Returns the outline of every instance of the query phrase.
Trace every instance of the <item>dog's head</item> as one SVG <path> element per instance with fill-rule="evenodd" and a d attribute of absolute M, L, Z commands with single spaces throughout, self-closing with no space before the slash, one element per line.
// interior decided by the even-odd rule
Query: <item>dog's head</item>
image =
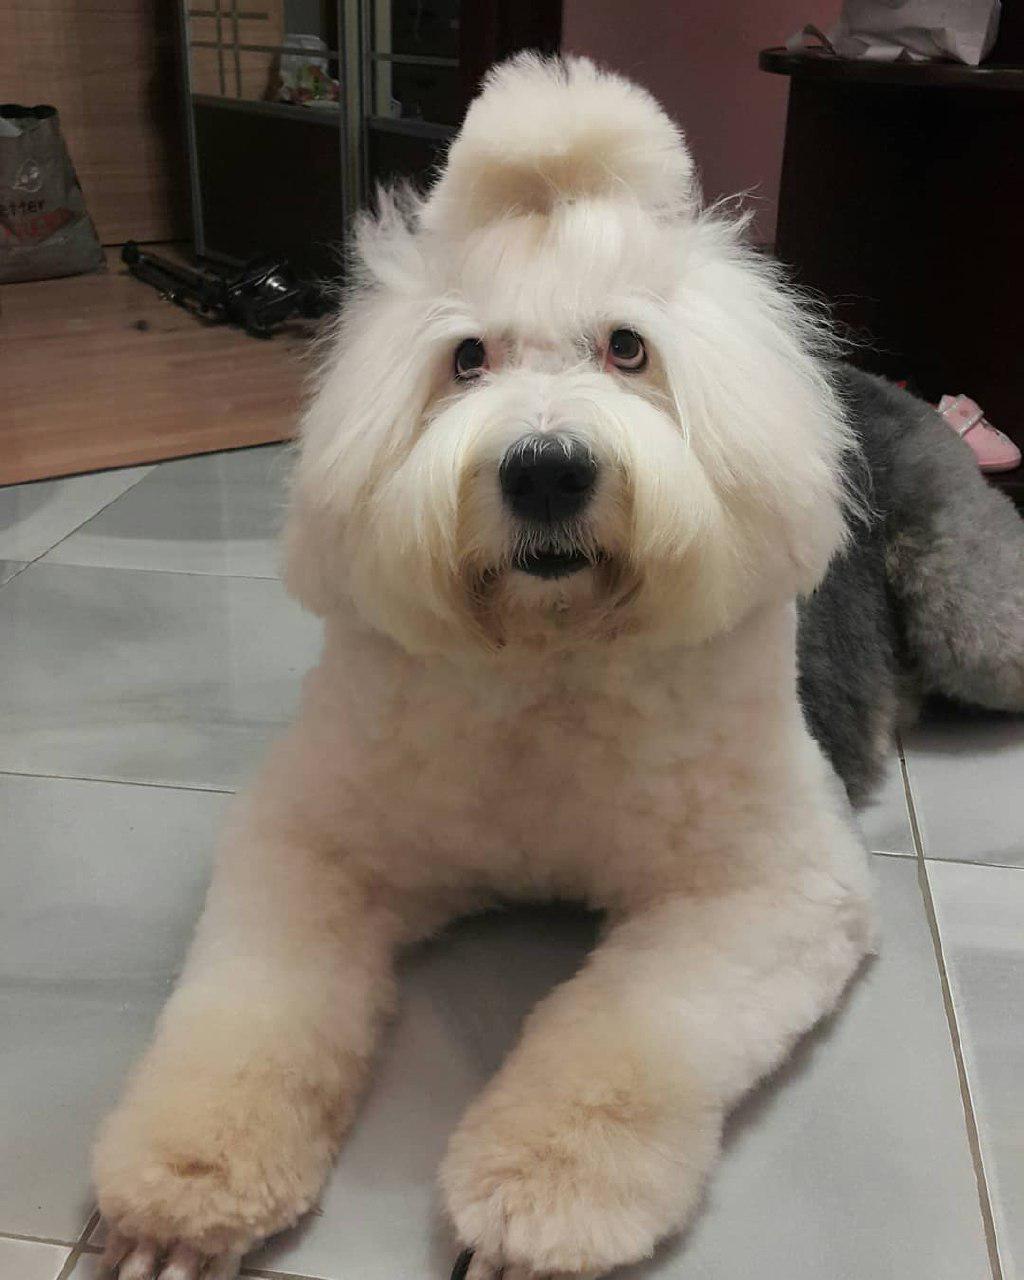
<path fill-rule="evenodd" d="M 582 60 L 552 61 L 524 55 L 493 71 L 451 148 L 445 169 L 427 199 L 390 198 L 358 228 L 358 274 L 305 422 L 288 537 L 289 583 L 306 605 L 323 614 L 354 606 L 364 619 L 413 650 L 603 644 L 625 635 L 672 643 L 700 643 L 766 600 L 791 598 L 817 583 L 846 528 L 838 464 L 849 437 L 822 363 L 824 328 L 783 287 L 771 262 L 742 244 L 742 221 L 700 208 L 692 161 L 679 132 L 645 91 Z"/>

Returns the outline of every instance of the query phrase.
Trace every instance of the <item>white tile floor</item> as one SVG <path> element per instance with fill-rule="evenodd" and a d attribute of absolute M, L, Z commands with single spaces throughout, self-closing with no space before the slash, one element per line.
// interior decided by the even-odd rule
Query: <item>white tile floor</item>
<path fill-rule="evenodd" d="M 318 628 L 287 599 L 276 578 L 275 538 L 288 462 L 283 449 L 262 449 L 0 491 L 0 814 L 5 835 L 0 870 L 0 1280 L 95 1280 L 99 1233 L 88 1181 L 89 1139 L 146 1037 L 180 962 L 201 899 L 215 833 L 228 800 L 294 704 L 300 675 L 317 653 Z M 629 1276 L 687 1280 L 1024 1280 L 1024 720 L 946 714 L 910 735 L 878 801 L 860 819 L 877 867 L 885 945 L 844 1008 L 733 1121 L 724 1164 L 693 1231 Z M 437 1212 L 432 1172 L 457 1114 L 495 1066 L 534 999 L 577 965 L 593 933 L 588 919 L 547 911 L 468 922 L 407 962 L 402 1014 L 389 1035 L 376 1083 L 316 1215 L 248 1260 L 255 1273 L 351 1280 L 446 1280 L 454 1246 Z M 946 972 L 966 1079 L 967 1112 L 942 987 Z"/>

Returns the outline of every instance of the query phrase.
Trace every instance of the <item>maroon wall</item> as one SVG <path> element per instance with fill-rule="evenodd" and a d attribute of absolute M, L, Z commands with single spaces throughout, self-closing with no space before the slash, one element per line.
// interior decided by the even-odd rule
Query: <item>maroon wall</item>
<path fill-rule="evenodd" d="M 563 0 L 563 50 L 587 55 L 640 81 L 656 95 L 685 130 L 699 167 L 707 196 L 714 198 L 753 188 L 757 236 L 767 242 L 773 238 L 788 81 L 757 71 L 757 52 L 763 47 L 780 43 L 808 22 L 827 29 L 839 14 L 837 0 Z"/>

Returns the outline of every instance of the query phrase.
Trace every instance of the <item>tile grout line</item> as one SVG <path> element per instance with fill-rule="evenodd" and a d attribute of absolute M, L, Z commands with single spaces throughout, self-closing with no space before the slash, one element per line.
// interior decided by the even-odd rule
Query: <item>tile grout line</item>
<path fill-rule="evenodd" d="M 89 1240 L 99 1221 L 99 1211 L 95 1210 L 90 1216 L 78 1240 L 69 1254 L 55 1280 L 69 1280 L 85 1250 Z"/>
<path fill-rule="evenodd" d="M 995 862 L 980 862 L 972 859 L 943 857 L 930 857 L 924 854 L 924 862 L 929 865 L 949 865 L 973 867 L 979 870 L 992 869 L 998 869 L 1016 871 L 1024 871 L 1024 866 L 1019 863 Z M 874 856 L 911 859 L 916 860 L 918 856 L 916 850 L 894 850 L 872 849 L 867 850 Z"/>
<path fill-rule="evenodd" d="M 34 558 L 25 562 L 0 588 L 7 585 L 27 570 L 43 560 L 70 538 L 129 493 L 164 464 L 192 459 L 187 457 L 158 460 L 151 464 L 138 464 L 145 468 L 145 473 L 120 493 L 88 516 Z M 53 564 L 69 568 L 95 568 L 133 572 L 174 573 L 179 575 L 209 578 L 228 578 L 252 581 L 271 581 L 284 582 L 281 571 L 267 575 L 211 573 L 193 570 L 162 569 L 157 567 L 122 566 L 98 564 L 79 565 L 55 560 Z M 297 442 L 293 439 L 280 442 L 271 442 L 267 445 L 242 446 L 238 449 L 218 452 L 244 452 L 249 449 L 293 445 Z M 282 529 L 278 529 L 274 538 L 275 544 L 281 546 Z M 202 458 L 215 455 L 199 454 L 193 457 Z M 283 501 L 279 509 L 284 512 L 287 504 Z M 77 477 L 57 477 L 57 479 L 73 479 Z"/>
<path fill-rule="evenodd" d="M 81 564 L 67 561 L 55 560 L 47 563 L 44 567 L 71 569 L 75 568 L 101 570 L 109 572 L 163 574 L 219 580 L 224 579 L 245 581 L 284 582 L 280 573 L 268 574 L 252 574 L 209 572 L 198 570 L 163 568 L 156 566 L 131 566 L 96 563 Z M 47 556 L 62 543 L 57 543 L 43 555 Z M 18 576 L 31 565 L 27 564 L 13 576 Z M 281 535 L 277 535 L 274 540 L 279 543 Z M 32 566 L 39 561 L 32 561 Z"/>
<path fill-rule="evenodd" d="M 2 583 L 0 583 L 0 590 L 7 586 L 28 569 L 36 561 L 27 561 L 21 563 L 19 568 L 8 578 Z"/>
<path fill-rule="evenodd" d="M 962 1044 L 928 872 L 928 867 L 905 760 L 901 758 L 901 767 L 908 810 L 917 853 L 916 859 L 918 878 L 926 918 L 931 935 L 961 1096 L 967 1139 L 975 1175 L 979 1206 L 993 1280 L 1004 1280 L 996 1233 L 989 1186 L 984 1164 L 973 1101 L 965 1064 Z"/>
<path fill-rule="evenodd" d="M 991 869 L 998 869 L 1014 871 L 1024 870 L 1024 865 L 1017 863 L 986 861 L 979 861 L 963 858 L 937 857 L 929 857 L 925 855 L 924 862 L 931 865 L 944 865 L 967 866 L 980 870 Z"/>
<path fill-rule="evenodd" d="M 0 1230 L 0 1241 L 11 1240 L 28 1243 L 34 1243 L 55 1246 L 70 1249 L 76 1247 L 77 1242 L 63 1239 Z"/>
<path fill-rule="evenodd" d="M 236 789 L 193 786 L 183 783 L 166 783 L 128 779 L 62 774 L 40 773 L 7 769 L 0 769 L 0 777 L 13 777 L 54 781 L 77 781 L 112 786 L 127 786 L 213 795 L 237 795 Z"/>
<path fill-rule="evenodd" d="M 7 586 L 28 569 L 37 563 L 77 532 L 133 489 L 153 471 L 158 464 L 153 464 L 146 467 L 145 473 L 138 477 L 135 481 L 96 510 L 84 518 L 69 531 L 62 536 L 32 559 L 26 561 L 22 566 L 3 586 Z M 73 479 L 77 477 L 63 477 L 58 479 Z"/>

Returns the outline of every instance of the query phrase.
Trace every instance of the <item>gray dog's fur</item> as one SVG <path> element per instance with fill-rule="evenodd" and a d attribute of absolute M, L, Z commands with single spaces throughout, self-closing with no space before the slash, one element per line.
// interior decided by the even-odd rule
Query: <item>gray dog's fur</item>
<path fill-rule="evenodd" d="M 989 709 L 1024 711 L 1024 525 L 1012 502 L 982 478 L 972 454 L 930 406 L 883 380 L 844 366 L 836 376 L 862 447 L 862 457 L 849 459 L 850 484 L 869 514 L 855 524 L 849 549 L 834 561 L 819 589 L 802 604 L 799 650 L 801 694 L 809 726 L 829 756 L 853 803 L 862 803 L 879 780 L 897 728 L 913 719 L 923 698 L 932 693 Z"/>

